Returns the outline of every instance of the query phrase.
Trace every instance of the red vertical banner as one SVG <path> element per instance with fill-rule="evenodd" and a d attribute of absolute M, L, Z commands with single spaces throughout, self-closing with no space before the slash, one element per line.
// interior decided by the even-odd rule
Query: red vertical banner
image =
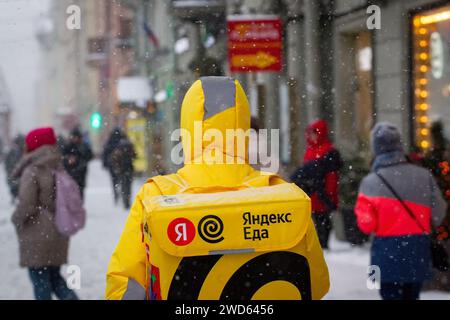
<path fill-rule="evenodd" d="M 253 16 L 249 15 L 236 16 L 229 16 L 227 20 L 228 40 L 228 54 L 230 69 L 231 72 L 242 72 L 263 71 L 280 72 L 282 69 L 282 44 L 281 21 L 278 16 L 273 16 L 257 15 Z"/>

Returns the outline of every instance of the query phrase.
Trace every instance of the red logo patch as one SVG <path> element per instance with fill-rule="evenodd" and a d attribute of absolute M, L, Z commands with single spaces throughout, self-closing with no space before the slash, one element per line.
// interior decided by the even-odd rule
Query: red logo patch
<path fill-rule="evenodd" d="M 169 238 L 175 245 L 179 246 L 183 246 L 188 244 L 192 242 L 195 237 L 196 230 L 194 224 L 189 220 L 185 218 L 178 218 L 172 221 L 171 221 L 169 225 L 167 230 L 167 234 Z"/>

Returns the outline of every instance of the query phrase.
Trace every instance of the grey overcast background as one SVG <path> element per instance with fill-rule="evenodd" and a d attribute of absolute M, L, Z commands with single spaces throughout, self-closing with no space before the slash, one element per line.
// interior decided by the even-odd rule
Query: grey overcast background
<path fill-rule="evenodd" d="M 39 19 L 43 17 L 47 12 L 49 0 L 0 0 L 0 68 L 3 74 L 12 99 L 12 121 L 11 126 L 13 134 L 19 132 L 24 132 L 40 124 L 36 118 L 37 109 L 36 96 L 36 83 L 38 80 L 39 72 L 40 50 L 35 36 Z"/>

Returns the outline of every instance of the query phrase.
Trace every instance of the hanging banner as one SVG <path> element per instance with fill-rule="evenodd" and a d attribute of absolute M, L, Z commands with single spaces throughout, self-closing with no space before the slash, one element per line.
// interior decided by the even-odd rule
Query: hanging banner
<path fill-rule="evenodd" d="M 233 15 L 227 17 L 228 43 L 228 54 L 230 69 L 231 72 L 240 72 L 265 71 L 280 72 L 282 69 L 282 44 L 281 21 L 278 16 L 270 15 Z"/>

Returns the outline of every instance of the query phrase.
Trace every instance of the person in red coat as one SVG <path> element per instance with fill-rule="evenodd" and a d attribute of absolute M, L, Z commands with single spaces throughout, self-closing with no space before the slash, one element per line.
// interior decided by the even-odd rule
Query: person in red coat
<path fill-rule="evenodd" d="M 329 137 L 328 123 L 324 120 L 317 120 L 309 125 L 306 130 L 306 137 L 307 147 L 304 156 L 304 162 L 303 166 L 297 169 L 291 177 L 291 180 L 304 190 L 310 196 L 312 206 L 313 218 L 322 248 L 327 249 L 329 236 L 332 227 L 331 218 L 331 213 L 338 208 L 338 191 L 339 171 L 343 165 L 341 157 L 339 152 L 333 145 Z"/>

